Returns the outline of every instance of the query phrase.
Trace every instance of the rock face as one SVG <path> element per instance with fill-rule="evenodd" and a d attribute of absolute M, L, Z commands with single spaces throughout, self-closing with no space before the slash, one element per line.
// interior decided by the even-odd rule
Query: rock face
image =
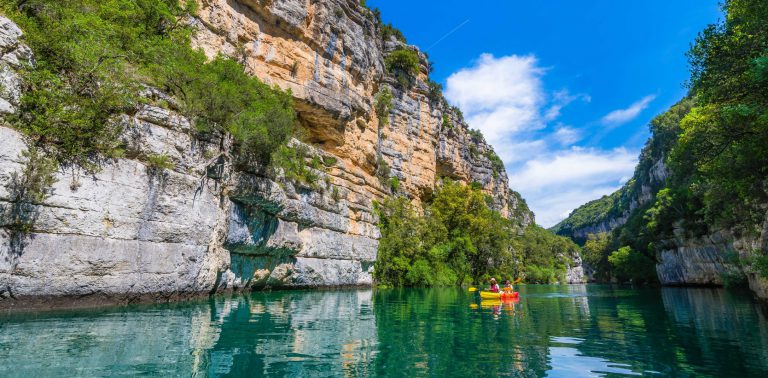
<path fill-rule="evenodd" d="M 102 162 L 96 174 L 69 167 L 58 170 L 48 198 L 36 206 L 34 227 L 20 234 L 0 221 L 0 293 L 3 297 L 117 295 L 149 295 L 164 296 L 247 288 L 370 285 L 379 236 L 372 204 L 393 194 L 389 184 L 375 175 L 379 156 L 400 181 L 399 192 L 417 203 L 444 178 L 479 183 L 493 198 L 494 206 L 506 216 L 516 212 L 520 199 L 511 200 L 505 172 L 492 166 L 490 145 L 470 133 L 466 124 L 447 108 L 429 101 L 427 81 L 428 62 L 421 52 L 421 72 L 412 89 L 402 90 L 384 68 L 384 55 L 398 46 L 419 51 L 394 40 L 381 42 L 373 12 L 351 0 L 307 1 L 201 0 L 198 18 L 187 20 L 198 29 L 192 43 L 210 55 L 223 54 L 240 60 L 250 73 L 271 84 L 291 90 L 300 122 L 309 130 L 308 151 L 327 165 L 316 172 L 320 187 L 309 188 L 281 179 L 273 179 L 237 170 L 228 159 L 229 142 L 201 140 L 165 95 L 149 88 L 143 96 L 165 100 L 166 107 L 146 105 L 134 115 L 121 117 L 126 157 Z M 14 113 L 20 93 L 18 66 L 33 59 L 16 24 L 0 16 L 0 81 L 3 85 L 0 113 Z M 21 173 L 27 163 L 23 152 L 29 147 L 21 134 L 0 124 L 0 211 L 12 208 L 13 176 Z M 391 88 L 394 98 L 388 125 L 382 126 L 373 111 L 374 95 L 382 87 Z M 166 155 L 173 168 L 155 168 L 146 160 L 148 156 Z M 522 223 L 533 223 L 532 212 Z"/>
<path fill-rule="evenodd" d="M 657 276 L 662 285 L 689 285 L 722 286 L 727 279 L 746 277 L 750 288 L 761 298 L 768 298 L 768 279 L 763 278 L 749 266 L 741 266 L 734 261 L 748 261 L 754 251 L 768 251 L 768 211 L 763 218 L 762 230 L 758 232 L 746 232 L 740 226 L 729 229 L 710 229 L 708 234 L 694 237 L 678 226 L 674 231 L 674 237 L 668 240 L 656 240 Z M 613 194 L 586 204 L 573 211 L 568 218 L 553 228 L 556 233 L 570 237 L 578 242 L 584 242 L 589 234 L 619 230 L 633 217 L 643 216 L 645 211 L 654 203 L 656 194 L 665 187 L 669 172 L 665 162 L 677 137 L 677 132 L 673 127 L 671 132 L 654 134 L 644 147 L 633 177 L 626 185 Z M 670 117 L 677 117 L 677 123 L 688 112 L 693 104 L 688 98 L 668 110 Z"/>

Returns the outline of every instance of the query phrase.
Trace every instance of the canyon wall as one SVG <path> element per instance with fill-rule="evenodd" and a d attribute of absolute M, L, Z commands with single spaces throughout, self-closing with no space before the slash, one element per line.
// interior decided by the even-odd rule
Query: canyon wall
<path fill-rule="evenodd" d="M 249 72 L 267 83 L 291 91 L 299 120 L 309 135 L 291 145 L 305 144 L 311 158 L 320 159 L 324 166 L 312 168 L 319 182 L 310 186 L 233 167 L 231 159 L 232 141 L 226 136 L 201 138 L 169 96 L 149 88 L 142 94 L 148 102 L 133 114 L 120 117 L 125 157 L 100 161 L 95 173 L 69 166 L 59 167 L 47 198 L 24 215 L 34 219 L 32 228 L 21 230 L 0 223 L 0 296 L 6 298 L 111 295 L 169 297 L 191 293 L 266 287 L 305 287 L 371 284 L 379 236 L 373 205 L 396 192 L 419 203 L 445 178 L 479 184 L 493 199 L 493 206 L 506 216 L 522 213 L 521 225 L 533 223 L 532 213 L 517 210 L 521 200 L 508 189 L 506 171 L 494 167 L 489 157 L 493 149 L 442 102 L 429 100 L 428 60 L 417 48 L 394 40 L 381 41 L 373 12 L 351 0 L 308 1 L 202 0 L 196 17 L 187 20 L 196 30 L 192 43 L 211 57 L 221 54 L 239 60 Z M 19 67 L 34 60 L 19 28 L 8 19 L 0 18 L 0 80 L 3 84 L 0 112 L 7 115 L 15 112 L 20 93 Z M 28 141 L 4 122 L 0 126 L 0 209 L 8 220 L 29 160 Z M 384 67 L 384 55 L 399 47 L 418 52 L 422 69 L 412 89 L 402 89 Z M 374 96 L 383 86 L 391 89 L 394 99 L 387 126 L 380 123 L 374 111 Z M 397 189 L 377 171 L 379 157 L 389 166 L 389 177 L 400 180 Z M 167 168 L 148 164 L 146 156 L 168 156 Z"/>
<path fill-rule="evenodd" d="M 768 298 L 768 279 L 761 277 L 750 265 L 742 262 L 748 261 L 755 251 L 768 251 L 768 212 L 766 212 L 762 227 L 757 232 L 745 230 L 743 224 L 728 228 L 709 225 L 704 233 L 683 229 L 683 219 L 676 220 L 673 235 L 668 237 L 655 235 L 653 239 L 656 263 L 656 271 L 659 282 L 664 285 L 677 286 L 721 286 L 744 277 L 751 289 L 761 298 Z M 646 211 L 656 202 L 656 194 L 666 187 L 670 171 L 665 163 L 678 136 L 680 120 L 687 114 L 693 104 L 690 99 L 685 99 L 652 122 L 653 136 L 649 139 L 641 152 L 633 177 L 620 189 L 612 194 L 590 202 L 574 210 L 568 217 L 553 228 L 554 232 L 571 238 L 580 243 L 586 241 L 589 235 L 604 232 L 622 233 L 630 220 L 646 221 Z"/>

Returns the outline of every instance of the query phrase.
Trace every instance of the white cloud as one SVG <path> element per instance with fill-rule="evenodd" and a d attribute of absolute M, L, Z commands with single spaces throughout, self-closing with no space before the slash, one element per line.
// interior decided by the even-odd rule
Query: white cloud
<path fill-rule="evenodd" d="M 623 124 L 636 118 L 642 111 L 646 109 L 651 102 L 656 98 L 656 95 L 648 95 L 637 101 L 627 108 L 614 110 L 604 116 L 600 121 L 605 125 L 610 125 L 615 126 Z"/>
<path fill-rule="evenodd" d="M 568 150 L 555 151 L 552 155 L 542 155 L 528 161 L 517 170 L 510 173 L 510 186 L 517 189 L 528 200 L 537 216 L 537 222 L 546 227 L 552 226 L 564 218 L 574 208 L 584 203 L 610 193 L 620 187 L 622 178 L 632 174 L 637 161 L 637 152 L 621 148 L 609 151 L 597 149 L 572 148 Z"/>
<path fill-rule="evenodd" d="M 553 134 L 553 138 L 561 145 L 565 146 L 570 145 L 582 139 L 580 131 L 574 128 L 565 125 L 559 124 Z"/>
<path fill-rule="evenodd" d="M 567 89 L 562 89 L 552 94 L 552 103 L 548 109 L 544 112 L 544 120 L 551 121 L 557 119 L 560 115 L 562 108 L 577 100 L 581 100 L 588 103 L 591 101 L 591 96 L 584 94 L 571 95 Z"/>
<path fill-rule="evenodd" d="M 491 143 L 498 141 L 513 133 L 540 128 L 544 125 L 540 121 L 540 109 L 546 101 L 541 78 L 545 70 L 537 65 L 537 60 L 533 55 L 521 56 L 514 55 L 497 58 L 490 54 L 482 54 L 471 67 L 460 70 L 447 78 L 445 95 L 453 103 L 460 107 L 472 127 L 480 129 Z"/>
<path fill-rule="evenodd" d="M 572 209 L 617 189 L 621 184 L 620 179 L 631 176 L 635 166 L 637 153 L 623 149 L 606 150 L 597 148 L 580 148 L 573 145 L 583 139 L 588 129 L 578 129 L 558 121 L 564 108 L 575 101 L 591 102 L 591 97 L 585 94 L 572 94 L 566 89 L 548 93 L 542 80 L 547 71 L 533 55 L 495 57 L 490 54 L 482 54 L 471 66 L 458 71 L 447 78 L 445 94 L 450 102 L 460 107 L 471 127 L 480 129 L 505 163 L 510 177 L 510 186 L 522 194 L 536 214 L 538 223 L 546 227 L 551 226 L 567 216 Z M 647 96 L 629 108 L 612 112 L 604 118 L 613 123 L 636 117 L 655 97 Z"/>
<path fill-rule="evenodd" d="M 611 151 L 605 151 L 594 149 L 573 148 L 565 151 L 559 151 L 553 156 L 544 155 L 527 161 L 521 170 L 515 173 L 510 180 L 510 184 L 520 186 L 524 185 L 531 190 L 539 190 L 546 187 L 566 185 L 580 185 L 581 180 L 588 180 L 592 183 L 596 180 L 605 180 L 610 178 L 615 181 L 626 175 L 628 171 L 633 171 L 636 161 L 636 153 L 631 153 L 622 148 Z"/>

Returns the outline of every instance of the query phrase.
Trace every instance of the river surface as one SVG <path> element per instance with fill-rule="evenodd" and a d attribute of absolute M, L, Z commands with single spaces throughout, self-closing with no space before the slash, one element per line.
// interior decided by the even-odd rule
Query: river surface
<path fill-rule="evenodd" d="M 764 308 L 747 293 L 715 289 L 639 289 L 594 285 L 557 286 L 533 285 L 520 286 L 520 301 L 506 303 L 480 301 L 475 294 L 457 289 L 413 289 L 261 292 L 171 304 L 77 310 L 0 314 L 0 376 L 115 376 L 119 375 L 176 376 L 459 376 L 568 377 L 591 376 L 768 377 L 768 324 Z"/>

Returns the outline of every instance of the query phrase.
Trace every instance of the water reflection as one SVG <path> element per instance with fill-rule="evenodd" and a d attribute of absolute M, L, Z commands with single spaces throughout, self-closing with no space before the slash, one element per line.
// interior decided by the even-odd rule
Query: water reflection
<path fill-rule="evenodd" d="M 691 289 L 635 290 L 627 288 L 587 285 L 561 286 L 522 286 L 520 301 L 481 301 L 476 294 L 450 289 L 357 290 L 257 293 L 178 304 L 97 310 L 0 316 L 0 376 L 109 376 L 113 375 L 190 376 L 493 376 L 527 377 L 652 375 L 671 376 L 764 376 L 768 371 L 768 321 L 749 295 L 713 289 Z"/>

